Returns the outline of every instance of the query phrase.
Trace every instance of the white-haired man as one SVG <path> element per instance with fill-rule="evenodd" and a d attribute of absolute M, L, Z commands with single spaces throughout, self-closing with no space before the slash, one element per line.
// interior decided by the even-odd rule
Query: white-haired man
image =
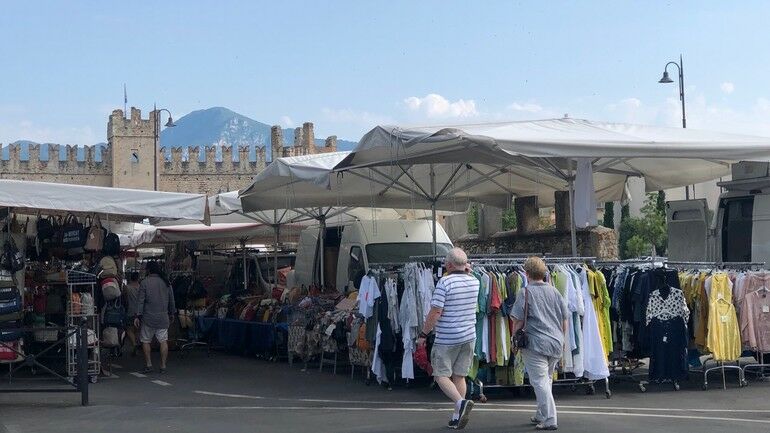
<path fill-rule="evenodd" d="M 475 328 L 479 286 L 479 281 L 469 273 L 468 260 L 464 251 L 455 247 L 446 256 L 445 264 L 448 274 L 440 279 L 433 294 L 430 311 L 423 328 L 417 341 L 417 345 L 424 345 L 426 337 L 435 329 L 436 335 L 431 354 L 431 361 L 434 379 L 443 392 L 455 403 L 455 410 L 447 427 L 454 429 L 462 429 L 467 425 L 474 402 L 465 399 L 466 391 L 465 377 L 469 374 L 474 352 L 476 332 Z"/>

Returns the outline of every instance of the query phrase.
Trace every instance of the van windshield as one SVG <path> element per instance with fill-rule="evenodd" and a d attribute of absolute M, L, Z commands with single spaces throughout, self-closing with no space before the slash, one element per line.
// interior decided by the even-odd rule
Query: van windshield
<path fill-rule="evenodd" d="M 393 262 L 397 263 L 404 262 L 408 262 L 410 256 L 427 255 L 433 254 L 432 243 L 379 243 L 377 244 L 368 244 L 366 248 L 368 263 L 380 263 Z M 438 255 L 443 256 L 452 248 L 452 244 L 444 244 L 440 243 L 436 245 Z"/>

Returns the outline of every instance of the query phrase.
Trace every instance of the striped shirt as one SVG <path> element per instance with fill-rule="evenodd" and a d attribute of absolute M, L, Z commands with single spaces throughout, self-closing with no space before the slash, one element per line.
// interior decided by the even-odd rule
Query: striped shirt
<path fill-rule="evenodd" d="M 442 313 L 438 320 L 435 328 L 436 332 L 435 344 L 442 345 L 456 345 L 473 341 L 476 337 L 476 315 L 479 287 L 479 280 L 471 275 L 464 273 L 452 273 L 440 279 L 432 296 L 431 306 L 442 309 Z"/>

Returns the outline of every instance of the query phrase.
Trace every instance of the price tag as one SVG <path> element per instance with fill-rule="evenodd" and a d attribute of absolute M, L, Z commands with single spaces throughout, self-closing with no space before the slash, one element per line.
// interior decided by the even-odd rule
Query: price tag
<path fill-rule="evenodd" d="M 721 316 L 721 322 L 723 323 L 727 323 L 728 321 L 728 316 Z"/>
<path fill-rule="evenodd" d="M 765 313 L 770 313 L 770 306 L 766 305 L 763 305 L 762 308 L 762 312 Z"/>
<path fill-rule="evenodd" d="M 719 292 L 721 293 L 718 293 L 718 299 L 722 300 L 723 298 L 724 300 L 724 296 L 723 293 Z"/>

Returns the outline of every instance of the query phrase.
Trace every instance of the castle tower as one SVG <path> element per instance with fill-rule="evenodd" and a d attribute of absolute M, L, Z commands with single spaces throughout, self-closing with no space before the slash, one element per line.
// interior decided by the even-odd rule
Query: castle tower
<path fill-rule="evenodd" d="M 131 113 L 130 118 L 126 118 L 122 110 L 114 110 L 109 118 L 107 130 L 108 140 L 111 151 L 112 173 L 112 187 L 153 190 L 155 186 L 154 176 L 157 171 L 154 166 L 154 160 L 155 144 L 154 140 L 156 111 L 150 112 L 149 119 L 145 120 L 141 118 L 141 111 L 131 106 Z M 162 164 L 162 160 L 158 157 L 158 164 Z"/>
<path fill-rule="evenodd" d="M 283 156 L 283 149 L 284 145 L 283 138 L 283 131 L 279 125 L 275 125 L 271 127 L 271 149 L 272 161 Z"/>

